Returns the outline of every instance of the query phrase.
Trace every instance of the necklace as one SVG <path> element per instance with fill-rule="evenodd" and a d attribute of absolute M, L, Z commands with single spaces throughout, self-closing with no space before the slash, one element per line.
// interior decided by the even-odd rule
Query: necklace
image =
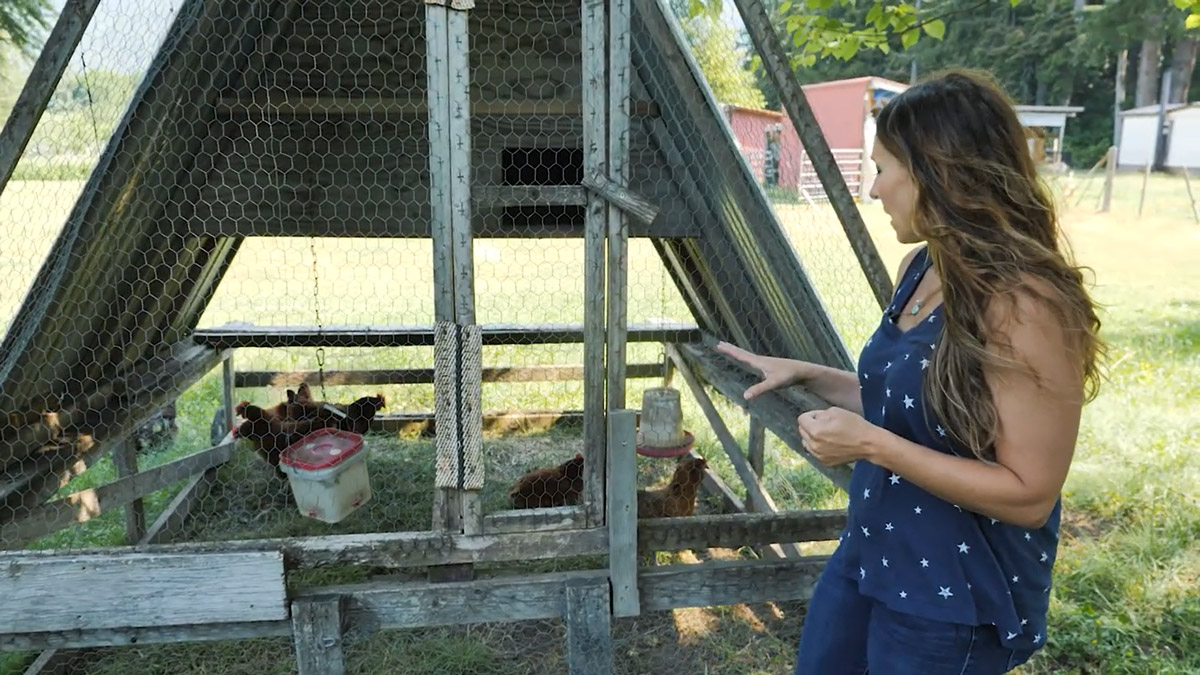
<path fill-rule="evenodd" d="M 925 303 L 937 294 L 941 290 L 940 286 L 931 291 L 922 298 L 916 300 L 909 312 L 912 317 L 918 314 Z"/>

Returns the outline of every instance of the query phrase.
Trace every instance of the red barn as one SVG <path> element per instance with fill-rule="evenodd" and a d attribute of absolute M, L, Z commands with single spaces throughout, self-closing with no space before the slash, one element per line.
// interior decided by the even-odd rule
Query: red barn
<path fill-rule="evenodd" d="M 869 156 L 874 137 L 874 121 L 872 110 L 906 89 L 907 85 L 883 78 L 868 76 L 807 85 L 803 89 L 816 118 L 851 191 L 865 200 L 874 171 Z M 725 105 L 725 112 L 736 139 L 748 158 L 756 176 L 766 184 L 793 190 L 803 188 L 810 198 L 823 198 L 823 190 L 787 113 Z"/>

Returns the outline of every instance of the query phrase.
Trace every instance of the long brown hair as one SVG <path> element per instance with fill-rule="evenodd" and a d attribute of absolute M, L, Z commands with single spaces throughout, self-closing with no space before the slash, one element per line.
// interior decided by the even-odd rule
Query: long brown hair
<path fill-rule="evenodd" d="M 1087 402 L 1095 397 L 1101 379 L 1099 365 L 1106 347 L 1099 336 L 1100 321 L 1058 223 L 1055 204 L 1032 159 L 1024 129 L 1008 96 L 990 75 L 969 69 L 942 72 L 898 95 L 880 110 L 877 120 L 877 141 L 907 167 L 918 188 L 913 228 L 926 242 L 933 265 L 942 280 L 944 331 L 925 381 L 925 398 L 932 414 L 953 438 L 981 459 L 993 460 L 999 419 L 984 373 L 991 367 L 1029 367 L 1005 357 L 1012 354 L 989 329 L 986 317 L 991 302 L 1026 294 L 1045 304 L 1059 319 L 1080 369 Z M 1000 354 L 989 351 L 989 344 L 999 347 Z"/>

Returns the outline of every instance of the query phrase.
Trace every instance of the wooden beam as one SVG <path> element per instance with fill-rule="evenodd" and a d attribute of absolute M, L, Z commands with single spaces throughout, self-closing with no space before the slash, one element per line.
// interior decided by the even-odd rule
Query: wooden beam
<path fill-rule="evenodd" d="M 566 185 L 562 186 L 509 186 L 479 185 L 472 188 L 472 201 L 479 208 L 498 208 L 520 206 L 584 206 L 588 202 L 584 187 Z"/>
<path fill-rule="evenodd" d="M 565 585 L 565 608 L 568 675 L 611 675 L 613 671 L 613 649 L 611 631 L 611 620 L 609 608 L 610 590 L 604 579 L 582 578 L 569 580 Z"/>
<path fill-rule="evenodd" d="M 847 523 L 846 510 L 820 510 L 816 511 L 795 511 L 768 513 L 744 513 L 692 516 L 685 518 L 647 519 L 640 520 L 637 534 L 639 553 L 710 548 L 740 548 L 746 546 L 761 546 L 779 543 L 836 540 Z"/>
<path fill-rule="evenodd" d="M 138 554 L 172 555 L 252 552 L 282 552 L 287 569 L 304 569 L 350 564 L 398 569 L 444 564 L 524 561 L 607 554 L 607 533 L 602 527 L 556 531 L 470 535 L 431 531 L 425 532 L 401 532 L 265 539 L 194 542 L 127 547 L 104 547 L 73 550 L 69 555 L 73 558 Z M 16 553 L 0 552 L 0 570 L 11 561 L 60 558 L 66 555 L 52 550 L 29 550 Z"/>
<path fill-rule="evenodd" d="M 36 633 L 0 633 L 0 651 L 26 651 L 52 649 L 78 649 L 94 647 L 114 647 L 191 642 L 227 641 L 271 637 L 290 637 L 292 633 L 291 622 L 286 619 L 266 622 L 197 624 L 180 626 L 159 626 L 87 630 L 52 631 Z"/>
<path fill-rule="evenodd" d="M 641 223 L 647 226 L 652 225 L 657 218 L 660 209 L 644 197 L 601 176 L 589 175 L 582 179 L 583 185 L 625 213 L 635 218 Z"/>
<path fill-rule="evenodd" d="M 305 116 L 403 117 L 425 117 L 428 107 L 426 101 L 420 99 L 363 97 L 357 98 L 322 96 L 294 96 L 272 93 L 265 96 L 224 97 L 217 100 L 216 107 L 219 114 L 234 117 L 255 117 L 268 115 Z M 471 117 L 494 116 L 580 116 L 584 106 L 579 100 L 542 99 L 538 100 L 472 100 Z M 657 104 L 651 100 L 629 101 L 629 115 L 637 117 L 657 117 L 659 113 Z"/>
<path fill-rule="evenodd" d="M 893 291 L 891 277 L 877 251 L 838 166 L 832 152 L 790 64 L 787 52 L 783 49 L 769 15 L 760 0 L 733 0 L 751 40 L 759 54 L 793 126 L 796 130 L 825 190 L 881 308 L 890 302 Z"/>
<path fill-rule="evenodd" d="M 585 215 L 584 240 L 584 323 L 583 332 L 584 354 L 584 483 L 583 502 L 589 510 L 589 525 L 600 526 L 605 520 L 606 425 L 607 340 L 606 293 L 607 263 L 605 251 L 608 225 L 607 203 L 589 192 Z M 607 113 L 609 104 L 607 86 L 606 41 L 607 17 L 605 0 L 580 0 L 582 20 L 581 46 L 582 52 L 581 81 L 583 169 L 585 175 L 607 172 Z"/>
<path fill-rule="evenodd" d="M 583 412 L 576 410 L 570 411 L 525 411 L 483 412 L 482 430 L 485 434 L 498 435 L 518 433 L 523 434 L 547 431 L 560 428 L 581 429 L 583 422 Z M 375 415 L 370 424 L 370 431 L 429 437 L 436 436 L 436 420 L 433 412 L 409 412 Z"/>
<path fill-rule="evenodd" d="M 405 369 L 347 370 L 324 370 L 323 381 L 326 386 L 431 384 L 434 380 L 434 368 L 413 368 Z M 487 383 L 559 382 L 583 380 L 583 367 L 572 365 L 545 365 L 539 366 L 490 367 L 482 369 L 482 381 Z M 234 374 L 234 386 L 238 388 L 273 387 L 287 387 L 298 386 L 302 382 L 314 386 L 322 379 L 318 371 L 240 371 Z M 631 379 L 661 378 L 663 367 L 661 363 L 644 363 L 628 365 L 626 376 Z"/>
<path fill-rule="evenodd" d="M 484 519 L 484 533 L 491 534 L 526 532 L 539 532 L 583 528 L 586 524 L 585 510 L 580 504 L 571 506 L 551 507 L 500 511 L 488 514 Z"/>
<path fill-rule="evenodd" d="M 689 607 L 708 607 L 748 603 L 808 600 L 811 596 L 813 588 L 828 559 L 827 556 L 767 561 L 715 561 L 696 564 L 676 564 L 643 569 L 638 579 L 644 611 L 661 611 Z"/>
<path fill-rule="evenodd" d="M 760 478 L 764 475 L 765 451 L 765 427 L 757 415 L 751 414 L 749 418 L 749 426 L 747 443 L 748 449 L 748 460 L 752 469 Z"/>
<path fill-rule="evenodd" d="M 343 649 L 343 618 L 342 598 L 332 597 L 318 599 L 301 597 L 292 602 L 292 628 L 298 675 L 343 675 L 346 671 Z"/>
<path fill-rule="evenodd" d="M 16 101 L 0 136 L 0 194 L 4 190 L 68 64 L 89 24 L 100 0 L 67 0 L 38 57 Z"/>
<path fill-rule="evenodd" d="M 609 202 L 606 208 L 607 225 L 606 229 L 607 267 L 605 357 L 607 410 L 626 409 L 627 336 L 629 261 L 629 216 L 613 198 L 633 195 L 628 188 L 632 173 L 630 163 L 630 123 L 629 106 L 632 84 L 630 38 L 631 30 L 631 12 L 628 0 L 609 0 L 605 9 L 607 25 L 605 65 L 607 88 L 602 112 L 606 142 L 604 172 L 585 173 L 585 185 L 588 176 L 599 181 L 602 196 Z"/>
<path fill-rule="evenodd" d="M 305 200 L 292 200 L 279 203 L 279 214 L 273 215 L 262 205 L 278 203 L 279 197 L 263 202 L 239 196 L 230 201 L 198 203 L 195 210 L 195 224 L 189 228 L 190 235 L 216 237 L 299 237 L 429 239 L 432 231 L 426 207 L 398 199 L 380 202 L 360 202 Z M 585 228 L 581 218 L 560 214 L 530 216 L 509 211 L 510 207 L 488 208 L 479 202 L 472 220 L 472 230 L 476 236 L 497 239 L 579 239 L 585 238 Z M 629 236 L 635 238 L 658 238 L 685 239 L 701 236 L 697 223 L 680 212 L 665 212 L 649 227 L 635 219 L 629 223 Z"/>
<path fill-rule="evenodd" d="M 426 581 L 379 581 L 340 586 L 331 586 L 301 591 L 297 596 L 317 598 L 345 597 L 350 629 L 361 635 L 379 631 L 421 627 L 561 618 L 565 612 L 565 585 L 572 580 L 607 580 L 607 570 L 587 570 L 530 575 L 524 574 L 437 583 Z"/>
<path fill-rule="evenodd" d="M 118 445 L 111 454 L 119 478 L 126 478 L 138 474 L 138 450 L 136 442 L 131 437 Z M 134 544 L 140 541 L 145 534 L 146 526 L 144 503 L 139 496 L 125 505 L 126 544 Z"/>
<path fill-rule="evenodd" d="M 104 510 L 119 507 L 164 488 L 175 482 L 224 463 L 231 459 L 236 447 L 234 443 L 227 443 L 154 468 L 119 479 L 106 485 L 77 492 L 55 501 L 33 509 L 18 520 L 0 526 L 0 547 L 19 548 L 40 537 L 79 522 L 84 522 L 100 515 Z"/>
<path fill-rule="evenodd" d="M 281 552 L 260 551 L 184 555 L 129 553 L 118 555 L 79 556 L 65 555 L 49 558 L 11 553 L 0 555 L 0 596 L 6 599 L 0 606 L 0 625 L 9 633 L 35 633 L 39 632 L 281 620 L 287 617 L 283 559 Z"/>
<path fill-rule="evenodd" d="M 226 325 L 193 331 L 192 337 L 195 343 L 219 349 L 285 347 L 371 347 L 434 346 L 434 328 L 427 326 L 277 326 Z M 584 343 L 585 327 L 577 324 L 540 325 L 486 324 L 482 326 L 483 346 Z M 693 324 L 671 323 L 651 323 L 630 325 L 628 335 L 629 342 L 666 342 L 677 343 L 698 342 L 703 338 L 699 328 Z"/>
<path fill-rule="evenodd" d="M 607 569 L 533 574 L 500 575 L 463 582 L 432 583 L 425 581 L 380 581 L 302 591 L 298 597 L 326 598 L 340 596 L 345 598 L 350 627 L 358 633 L 435 626 L 561 618 L 566 614 L 565 591 L 568 584 L 591 585 L 607 581 Z M 673 565 L 639 569 L 639 585 L 644 612 L 745 603 L 807 599 L 829 557 L 823 556 L 795 560 L 767 561 L 742 560 Z"/>
<path fill-rule="evenodd" d="M 635 411 L 625 409 L 611 409 L 608 415 L 607 487 L 606 491 L 607 525 L 609 536 L 609 569 L 612 594 L 612 614 L 616 617 L 636 616 L 640 613 L 637 582 L 638 537 L 636 443 L 637 424 Z"/>

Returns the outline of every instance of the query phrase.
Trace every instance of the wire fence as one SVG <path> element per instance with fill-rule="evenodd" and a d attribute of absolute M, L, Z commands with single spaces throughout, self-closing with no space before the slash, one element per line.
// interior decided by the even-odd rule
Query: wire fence
<path fill-rule="evenodd" d="M 9 353 L 0 380 L 7 416 L 0 453 L 2 549 L 73 549 L 139 543 L 429 530 L 434 499 L 434 326 L 437 302 L 430 116 L 424 4 L 362 0 L 331 3 L 107 0 L 101 3 L 0 201 L 0 324 Z M 563 0 L 504 3 L 481 0 L 469 13 L 471 282 L 475 322 L 483 326 L 484 512 L 579 503 L 582 440 L 577 420 L 584 407 L 587 194 L 584 189 L 587 65 L 580 3 Z M 687 18 L 677 6 L 673 33 L 656 33 L 639 2 L 632 21 L 627 183 L 661 211 L 652 224 L 629 222 L 627 323 L 628 405 L 636 408 L 663 374 L 663 330 L 705 322 L 701 276 L 731 279 L 763 262 L 703 241 L 723 219 L 770 218 L 751 227 L 779 228 L 847 350 L 856 354 L 877 321 L 878 306 L 785 112 L 768 109 L 740 24 L 729 16 Z M 618 623 L 618 673 L 682 666 L 690 673 L 752 640 L 761 653 L 706 672 L 745 672 L 788 661 L 798 629 L 796 614 L 773 606 L 686 611 Z M 351 672 L 562 672 L 562 626 L 552 621 L 384 633 L 346 644 Z M 70 672 L 294 672 L 289 640 L 263 640 L 59 653 Z M 316 429 L 352 431 L 338 451 L 359 455 L 356 490 L 337 497 L 305 492 L 300 477 L 321 471 L 322 455 L 288 465 L 280 451 Z M 240 335 L 232 360 L 236 435 L 231 437 L 220 364 L 175 348 L 196 331 Z M 814 474 L 773 441 L 777 474 L 763 479 L 799 505 L 820 505 Z M 681 80 L 659 51 L 676 36 L 706 79 L 705 89 L 670 98 Z M 845 181 L 861 197 L 870 189 L 865 146 L 833 148 Z M 719 302 L 752 324 L 763 301 L 746 285 L 727 284 Z M 890 267 L 900 256 L 878 203 L 863 203 L 862 211 Z M 669 486 L 674 463 L 639 457 L 639 489 Z M 296 584 L 359 581 L 389 572 L 348 567 L 296 579 Z M 707 449 L 717 447 L 697 407 L 685 401 L 683 423 Z M 131 499 L 119 482 L 137 472 L 157 488 Z M 0 652 L 0 672 L 17 672 L 29 654 Z M 192 497 L 182 526 L 169 518 L 182 493 Z M 721 194 L 710 175 L 747 181 Z M 386 333 L 403 344 L 365 346 L 372 333 Z M 126 440 L 94 454 L 91 436 Z M 550 560 L 539 569 L 567 569 L 584 563 Z M 731 479 L 735 474 L 712 453 L 712 465 Z M 755 198 L 768 206 L 764 213 L 744 211 Z M 700 499 L 697 513 L 719 508 Z"/>

